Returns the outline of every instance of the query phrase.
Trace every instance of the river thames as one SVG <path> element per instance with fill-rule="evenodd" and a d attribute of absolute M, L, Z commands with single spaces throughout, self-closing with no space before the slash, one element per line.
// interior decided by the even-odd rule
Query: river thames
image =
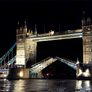
<path fill-rule="evenodd" d="M 21 80 L 23 79 L 18 80 L 14 80 L 0 79 L 0 92 L 92 92 L 92 81 L 90 80 L 70 80 L 54 79 L 31 79 Z"/>

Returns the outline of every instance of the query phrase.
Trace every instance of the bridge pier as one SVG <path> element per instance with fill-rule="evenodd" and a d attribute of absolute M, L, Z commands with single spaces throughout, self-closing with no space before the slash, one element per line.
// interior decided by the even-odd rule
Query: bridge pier
<path fill-rule="evenodd" d="M 35 79 L 36 78 L 37 79 L 41 79 L 42 77 L 42 71 L 41 71 L 35 75 L 30 75 L 30 78 Z"/>
<path fill-rule="evenodd" d="M 84 65 L 79 67 L 78 66 L 76 73 L 77 71 L 76 78 L 79 79 L 92 79 L 92 66 Z"/>
<path fill-rule="evenodd" d="M 10 68 L 9 71 L 9 76 L 8 74 L 7 79 L 22 79 L 29 78 L 29 69 L 25 68 Z"/>

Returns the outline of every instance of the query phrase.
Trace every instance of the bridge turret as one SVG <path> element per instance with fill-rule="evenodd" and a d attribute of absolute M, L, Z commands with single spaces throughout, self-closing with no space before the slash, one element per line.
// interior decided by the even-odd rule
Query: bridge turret
<path fill-rule="evenodd" d="M 23 27 L 21 27 L 16 30 L 17 33 L 16 33 L 16 56 L 18 56 L 16 57 L 16 65 L 20 66 L 23 65 L 25 67 L 25 44 L 24 43 L 25 43 L 26 31 L 27 31 L 27 27 L 25 23 L 25 27 L 23 28 Z M 25 22 L 26 23 L 26 22 Z M 18 24 L 19 24 L 19 23 Z"/>

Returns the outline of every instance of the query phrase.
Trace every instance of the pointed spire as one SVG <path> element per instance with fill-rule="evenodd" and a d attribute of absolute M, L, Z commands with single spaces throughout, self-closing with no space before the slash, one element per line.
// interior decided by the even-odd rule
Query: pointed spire
<path fill-rule="evenodd" d="M 77 60 L 76 64 L 79 64 L 79 61 L 77 56 Z"/>
<path fill-rule="evenodd" d="M 30 33 L 30 28 L 28 31 L 29 35 Z"/>
<path fill-rule="evenodd" d="M 90 24 L 91 22 L 91 20 L 89 16 L 87 19 L 87 24 Z"/>
<path fill-rule="evenodd" d="M 19 20 L 17 23 L 17 27 L 16 32 L 18 35 L 19 24 Z"/>
<path fill-rule="evenodd" d="M 19 21 L 17 23 L 19 26 Z"/>
<path fill-rule="evenodd" d="M 19 20 L 17 23 L 17 29 L 19 29 Z"/>
<path fill-rule="evenodd" d="M 86 25 L 85 24 L 85 11 L 83 11 L 83 15 L 82 22 L 82 26 Z"/>
<path fill-rule="evenodd" d="M 25 29 L 27 26 L 26 25 L 26 21 L 24 21 L 25 25 Z"/>
<path fill-rule="evenodd" d="M 35 29 L 34 34 L 37 34 L 37 30 L 36 25 L 35 23 Z"/>
<path fill-rule="evenodd" d="M 31 28 L 31 35 L 33 35 L 33 30 Z"/>
<path fill-rule="evenodd" d="M 26 21 L 24 21 L 25 24 L 24 25 L 25 33 L 27 33 L 27 28 Z"/>

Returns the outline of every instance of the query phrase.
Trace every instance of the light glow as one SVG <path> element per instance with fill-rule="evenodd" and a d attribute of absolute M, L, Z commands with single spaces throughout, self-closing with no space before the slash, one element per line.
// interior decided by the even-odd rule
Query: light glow
<path fill-rule="evenodd" d="M 89 69 L 86 69 L 86 71 L 82 74 L 86 77 L 90 77 Z"/>
<path fill-rule="evenodd" d="M 19 73 L 20 77 L 23 77 L 23 72 L 22 71 Z"/>

